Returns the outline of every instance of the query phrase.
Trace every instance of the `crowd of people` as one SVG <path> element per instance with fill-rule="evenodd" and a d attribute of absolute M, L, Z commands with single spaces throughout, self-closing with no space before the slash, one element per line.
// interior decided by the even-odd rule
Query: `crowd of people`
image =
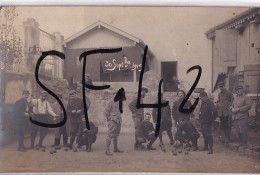
<path fill-rule="evenodd" d="M 223 141 L 226 145 L 230 142 L 231 128 L 233 124 L 240 140 L 239 147 L 247 148 L 248 126 L 249 111 L 251 107 L 251 99 L 244 93 L 244 89 L 242 85 L 238 85 L 236 89 L 236 95 L 234 95 L 225 88 L 225 81 L 218 84 L 220 91 L 218 95 L 218 100 L 216 104 L 209 98 L 206 92 L 202 91 L 199 96 L 201 103 L 199 113 L 200 128 L 204 143 L 203 151 L 208 151 L 208 154 L 213 154 L 213 123 L 219 116 L 224 137 Z M 27 121 L 30 117 L 42 123 L 48 123 L 48 117 L 52 115 L 54 123 L 60 122 L 63 118 L 63 113 L 57 101 L 51 104 L 46 100 L 47 93 L 43 90 L 39 99 L 33 99 L 27 100 L 30 94 L 28 90 L 24 90 L 21 98 L 15 103 L 16 109 L 16 114 L 18 116 L 18 151 L 24 152 L 29 149 L 44 149 L 43 143 L 48 130 L 48 128 L 36 125 Z M 64 100 L 62 94 L 58 94 L 64 105 L 68 115 L 70 124 L 70 134 L 65 125 L 55 128 L 55 133 L 53 146 L 57 149 L 61 149 L 61 135 L 63 139 L 63 146 L 68 149 L 74 150 L 85 145 L 87 152 L 91 152 L 92 144 L 96 141 L 98 134 L 98 127 L 92 122 L 89 123 L 90 129 L 86 128 L 83 103 L 82 102 L 81 93 L 77 93 L 77 90 L 71 90 L 68 101 Z M 174 102 L 172 107 L 168 106 L 161 108 L 160 130 L 158 135 L 161 149 L 165 150 L 163 139 L 163 132 L 166 131 L 170 141 L 170 144 L 174 147 L 178 147 L 182 146 L 189 147 L 194 151 L 198 151 L 198 140 L 200 133 L 197 127 L 191 122 L 191 118 L 194 117 L 194 113 L 182 113 L 179 109 L 187 93 L 182 90 L 177 91 L 178 99 Z M 157 115 L 158 109 L 154 107 L 152 114 L 148 113 L 144 113 L 144 108 L 137 108 L 137 98 L 129 103 L 129 108 L 131 112 L 135 131 L 135 142 L 133 145 L 136 151 L 145 149 L 154 150 L 153 144 L 156 140 L 155 127 L 157 124 Z M 108 133 L 106 140 L 105 155 L 111 156 L 115 153 L 123 153 L 123 150 L 119 149 L 118 144 L 118 138 L 120 134 L 122 122 L 122 102 L 127 100 L 123 89 L 122 88 L 110 102 L 109 102 L 104 111 L 104 117 L 107 119 Z M 31 144 L 29 148 L 24 147 L 24 135 L 30 123 L 31 140 Z M 142 104 L 148 89 L 143 87 L 141 93 L 140 103 Z M 184 104 L 184 109 L 189 109 L 192 105 L 189 100 Z M 40 133 L 39 143 L 35 145 L 35 140 L 38 130 Z M 109 150 L 112 140 L 114 147 L 113 152 Z M 91 104 L 90 100 L 86 98 L 88 110 Z M 166 102 L 162 93 L 162 103 Z M 176 132 L 173 134 L 172 128 L 176 127 Z"/>

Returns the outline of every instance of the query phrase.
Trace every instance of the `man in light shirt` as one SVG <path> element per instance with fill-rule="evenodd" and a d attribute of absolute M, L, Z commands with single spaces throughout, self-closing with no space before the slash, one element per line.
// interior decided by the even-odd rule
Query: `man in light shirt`
<path fill-rule="evenodd" d="M 33 107 L 34 117 L 33 116 L 34 120 L 35 120 L 42 123 L 48 123 L 48 115 L 50 115 L 54 117 L 56 117 L 58 116 L 54 113 L 50 104 L 46 99 L 47 95 L 47 93 L 46 91 L 42 91 L 41 93 L 41 97 L 38 99 L 32 99 L 31 104 L 32 102 Z M 35 140 L 38 130 L 40 130 L 40 138 L 38 144 L 36 145 L 36 149 L 44 148 L 44 146 L 42 144 L 47 133 L 48 129 L 49 128 L 39 126 L 34 124 L 32 124 L 31 129 L 31 147 L 29 148 L 33 149 Z"/>

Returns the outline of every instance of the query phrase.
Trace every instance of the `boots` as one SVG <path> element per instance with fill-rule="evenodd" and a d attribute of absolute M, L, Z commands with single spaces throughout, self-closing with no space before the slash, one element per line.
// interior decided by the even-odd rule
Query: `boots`
<path fill-rule="evenodd" d="M 73 144 L 75 140 L 75 136 L 73 134 L 70 138 L 69 150 L 70 148 L 72 151 Z"/>
<path fill-rule="evenodd" d="M 63 137 L 63 143 L 64 147 L 68 147 L 69 146 L 68 143 L 68 137 Z"/>
<path fill-rule="evenodd" d="M 197 142 L 197 138 L 192 138 L 192 147 L 193 151 L 197 151 L 198 149 Z"/>
<path fill-rule="evenodd" d="M 117 138 L 115 138 L 113 139 L 114 147 L 114 152 L 121 153 L 123 153 L 123 151 L 119 150 L 118 147 L 117 142 L 118 144 L 117 140 L 118 142 Z"/>
<path fill-rule="evenodd" d="M 247 134 L 245 131 L 242 135 L 242 145 L 243 149 L 246 149 L 247 147 Z"/>
<path fill-rule="evenodd" d="M 86 150 L 87 152 L 91 152 L 92 150 L 91 151 L 92 141 L 89 137 L 88 140 L 88 144 L 86 146 Z"/>
<path fill-rule="evenodd" d="M 109 156 L 110 156 L 114 155 L 110 152 L 110 148 L 111 140 L 108 140 L 107 138 L 106 143 L 106 150 L 105 154 Z"/>
<path fill-rule="evenodd" d="M 237 145 L 237 147 L 241 147 L 242 145 L 242 134 L 240 133 L 238 133 L 238 136 L 239 142 L 241 144 Z"/>
<path fill-rule="evenodd" d="M 206 138 L 204 138 L 204 146 L 203 151 L 208 151 L 208 139 Z"/>
<path fill-rule="evenodd" d="M 208 136 L 208 138 L 209 150 L 208 154 L 213 154 L 213 136 Z"/>

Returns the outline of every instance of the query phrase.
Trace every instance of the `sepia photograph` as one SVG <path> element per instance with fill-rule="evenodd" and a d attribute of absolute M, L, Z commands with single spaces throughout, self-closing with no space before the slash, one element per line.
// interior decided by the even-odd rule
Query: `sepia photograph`
<path fill-rule="evenodd" d="M 0 13 L 0 173 L 93 173 L 219 173 L 260 173 L 260 27 L 260 8 L 230 7 L 168 7 L 124 6 L 0 6 Z"/>

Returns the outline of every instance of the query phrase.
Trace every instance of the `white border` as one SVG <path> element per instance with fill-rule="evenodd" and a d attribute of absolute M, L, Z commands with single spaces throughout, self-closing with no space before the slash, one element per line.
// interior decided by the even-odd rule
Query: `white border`
<path fill-rule="evenodd" d="M 0 2 L 0 6 L 80 6 L 84 5 L 91 6 L 217 6 L 232 7 L 230 6 L 237 7 L 260 7 L 260 0 L 37 0 L 39 1 L 33 0 L 1 0 Z"/>

